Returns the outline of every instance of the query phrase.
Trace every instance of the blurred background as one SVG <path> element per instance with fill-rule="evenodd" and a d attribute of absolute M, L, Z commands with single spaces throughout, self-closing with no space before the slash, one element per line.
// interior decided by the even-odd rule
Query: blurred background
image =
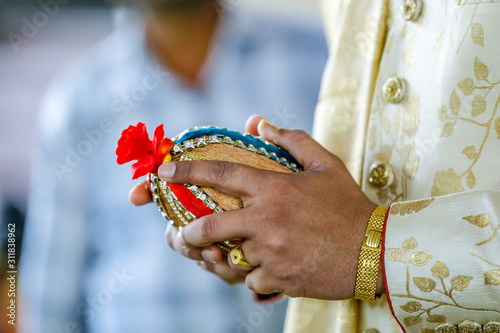
<path fill-rule="evenodd" d="M 60 12 L 36 31 L 31 32 L 24 40 L 22 29 L 27 17 L 30 22 L 35 14 L 42 9 L 36 0 L 0 0 L 0 173 L 0 219 L 1 229 L 0 233 L 1 255 L 0 269 L 1 281 L 0 332 L 14 332 L 19 325 L 19 311 L 17 307 L 16 326 L 8 324 L 7 307 L 11 298 L 8 296 L 9 284 L 6 280 L 7 262 L 7 246 L 8 224 L 15 223 L 16 265 L 19 261 L 29 188 L 30 163 L 34 148 L 32 140 L 35 138 L 37 113 L 41 99 L 51 80 L 62 67 L 111 32 L 113 28 L 112 14 L 109 2 L 89 0 L 72 0 L 67 5 L 61 6 Z M 23 38 L 14 42 L 12 33 Z"/>
<path fill-rule="evenodd" d="M 53 131 L 42 126 L 53 118 L 55 123 L 60 115 L 44 111 L 43 116 L 39 114 L 43 97 L 54 78 L 77 67 L 81 70 L 78 75 L 85 75 L 83 67 L 89 52 L 96 58 L 96 51 L 88 51 L 98 48 L 102 49 L 110 37 L 125 26 L 131 24 L 142 26 L 139 13 L 127 6 L 108 0 L 0 0 L 0 247 L 1 258 L 0 267 L 0 332 L 12 332 L 21 325 L 26 328 L 21 332 L 128 332 L 115 322 L 126 312 L 119 309 L 112 313 L 116 301 L 101 311 L 97 311 L 99 319 L 95 320 L 74 310 L 82 302 L 64 306 L 70 308 L 68 316 L 55 319 L 53 328 L 41 327 L 37 320 L 41 316 L 49 319 L 52 313 L 39 310 L 50 308 L 55 300 L 44 294 L 45 281 L 34 287 L 27 282 L 28 295 L 25 301 L 27 310 L 19 309 L 19 295 L 24 284 L 16 285 L 16 326 L 9 324 L 8 312 L 10 283 L 6 278 L 8 271 L 18 271 L 21 252 L 26 213 L 32 201 L 37 201 L 42 194 L 33 195 L 33 190 L 39 182 L 45 182 L 43 187 L 51 187 L 50 179 L 33 179 L 31 170 L 37 168 L 43 159 L 37 159 L 44 149 L 40 133 Z M 261 113 L 282 127 L 300 127 L 310 132 L 315 101 L 327 54 L 317 4 L 315 0 L 226 0 L 212 1 L 221 22 L 226 20 L 226 15 L 237 17 L 251 17 L 246 22 L 252 23 L 242 28 L 236 23 L 227 23 L 255 39 L 265 39 L 270 35 L 271 45 L 255 43 L 253 54 L 261 54 L 268 59 L 274 55 L 278 58 L 264 61 L 258 59 L 247 60 L 248 44 L 238 44 L 238 52 L 246 54 L 240 64 L 246 65 L 256 77 L 241 84 L 240 91 L 247 91 L 253 87 L 269 85 L 265 94 L 261 92 L 255 96 L 251 94 L 250 100 L 263 100 L 249 107 L 242 107 L 241 114 L 233 107 L 245 102 L 234 97 L 221 99 L 223 105 L 215 103 L 205 109 L 210 114 L 211 107 L 225 109 L 222 114 L 212 117 L 215 123 L 206 123 L 208 119 L 195 115 L 166 132 L 170 137 L 186 127 L 193 125 L 219 125 L 239 130 L 243 129 L 243 119 L 253 113 Z M 272 309 L 274 320 L 268 320 L 265 308 L 260 308 L 252 302 L 250 295 L 242 285 L 235 295 L 243 300 L 232 321 L 214 321 L 219 327 L 203 330 L 210 333 L 215 328 L 218 332 L 279 332 L 287 301 Z M 88 259 L 106 257 L 102 253 L 117 251 L 118 247 L 109 246 L 104 250 L 86 241 L 82 268 L 74 268 L 63 260 L 59 265 L 67 267 L 67 271 L 59 270 L 57 274 L 78 276 L 80 280 L 68 288 L 79 289 L 77 296 L 86 302 L 85 293 L 98 296 L 102 286 L 115 271 L 104 265 L 107 275 L 100 283 L 91 272 L 96 270 L 98 259 Z M 55 266 L 57 261 L 50 253 L 56 237 L 72 239 L 71 232 L 59 233 L 57 224 L 44 225 L 42 221 L 33 218 L 30 240 L 36 235 L 47 240 L 32 246 L 47 246 L 46 257 L 40 259 L 31 253 L 37 250 L 30 248 L 25 270 L 33 275 L 26 280 L 49 280 L 51 263 L 47 258 L 51 257 Z M 170 250 L 164 241 L 162 233 L 156 241 L 162 250 L 154 259 L 149 258 L 157 249 L 144 250 L 152 265 L 164 265 L 169 268 L 178 265 L 193 265 L 181 257 L 171 262 L 163 258 Z M 165 226 L 154 207 L 150 206 L 140 212 L 153 211 L 148 216 L 158 218 L 150 223 L 156 225 L 144 232 L 154 235 Z M 8 246 L 9 238 L 15 238 L 15 267 L 8 267 Z M 124 181 L 123 189 L 129 188 L 136 182 L 130 182 L 127 173 L 128 166 L 121 166 L 119 176 Z M 137 290 L 130 288 L 123 293 L 155 293 L 155 284 L 151 283 L 150 289 L 144 288 Z M 157 118 L 148 116 L 146 120 L 150 134 L 155 126 L 163 122 Z M 65 74 L 65 80 L 60 80 L 58 98 L 65 100 L 61 82 L 73 82 L 70 74 Z M 83 179 L 98 171 L 91 162 L 82 165 L 91 173 L 82 173 Z M 139 116 L 115 125 L 123 128 L 143 118 Z M 281 81 L 298 81 L 272 93 Z M 107 139 L 114 146 L 121 130 L 117 130 Z M 204 90 L 201 95 L 208 94 L 210 98 L 195 96 L 206 104 L 215 98 Z M 196 325 L 186 325 L 183 329 L 171 330 L 178 332 L 191 332 Z M 269 22 L 278 22 L 276 30 L 272 24 L 255 24 L 263 17 Z M 156 332 L 155 325 L 144 325 L 144 332 Z M 87 223 L 105 223 L 104 219 L 90 214 L 95 221 Z M 120 198 L 122 206 L 127 206 L 125 191 Z M 88 239 L 96 231 L 91 228 L 84 233 Z M 298 103 L 286 97 L 292 95 L 305 103 Z M 158 271 L 141 270 L 143 274 L 158 274 Z M 78 141 L 60 142 L 62 148 Z M 219 288 L 217 278 L 208 287 Z M 142 243 L 130 245 L 140 252 Z M 230 293 L 226 287 L 220 287 L 220 293 Z M 58 210 L 57 199 L 54 199 L 52 208 Z M 290 55 L 291 61 L 282 62 L 285 55 Z M 150 321 L 160 320 L 150 312 Z M 165 332 L 163 324 L 158 324 L 158 331 Z M 58 247 L 56 253 L 64 252 L 66 247 Z M 213 84 L 229 84 L 221 79 Z M 74 107 L 81 112 L 85 112 L 85 107 Z M 287 40 L 281 45 L 273 40 Z M 144 241 L 148 245 L 151 241 L 149 235 Z M 160 316 L 169 309 L 159 309 Z M 265 319 L 261 323 L 251 316 Z M 66 132 L 76 130 L 68 125 Z M 194 265 L 188 272 L 200 269 Z M 218 315 L 224 314 L 222 310 L 211 314 Z M 264 68 L 260 71 L 256 66 L 260 63 Z M 62 134 L 56 141 L 65 141 Z M 52 133 L 60 133 L 61 129 L 56 128 Z M 128 260 L 119 258 L 120 265 Z M 44 213 L 38 207 L 35 214 Z M 267 94 L 281 98 L 269 97 L 266 103 Z M 76 83 L 73 90 L 77 91 L 79 87 Z M 92 103 L 84 105 L 92 109 Z M 134 228 L 132 224 L 122 228 Z M 212 279 L 206 275 L 200 279 Z M 59 312 L 57 305 L 52 311 Z M 49 293 L 58 293 L 56 288 Z M 22 278 L 18 273 L 16 281 Z M 29 324 L 22 325 L 23 320 Z M 194 311 L 193 320 L 197 317 Z"/>

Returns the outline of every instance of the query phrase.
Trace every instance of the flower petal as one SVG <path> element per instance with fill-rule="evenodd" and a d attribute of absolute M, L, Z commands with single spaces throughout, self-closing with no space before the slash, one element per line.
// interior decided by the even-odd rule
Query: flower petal
<path fill-rule="evenodd" d="M 163 124 L 162 124 L 158 126 L 157 127 L 154 132 L 152 141 L 155 148 L 158 147 L 164 137 L 164 131 Z"/>
<path fill-rule="evenodd" d="M 145 175 L 149 173 L 153 167 L 154 165 L 154 158 L 152 154 L 144 158 L 139 160 L 135 163 L 131 165 L 131 171 L 133 175 L 132 179 L 136 179 Z"/>

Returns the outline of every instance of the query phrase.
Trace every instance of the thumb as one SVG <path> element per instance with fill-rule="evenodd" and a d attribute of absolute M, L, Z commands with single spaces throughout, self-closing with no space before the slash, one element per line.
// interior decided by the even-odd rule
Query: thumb
<path fill-rule="evenodd" d="M 258 123 L 258 133 L 263 139 L 272 142 L 286 150 L 303 166 L 305 170 L 309 170 L 322 169 L 334 155 L 329 152 L 309 135 L 305 131 L 297 130 L 281 129 L 271 124 L 267 120 L 263 119 Z"/>
<path fill-rule="evenodd" d="M 257 127 L 261 120 L 266 119 L 263 116 L 254 114 L 255 115 L 250 116 L 246 122 L 245 127 L 246 134 L 247 133 L 254 135 L 259 135 Z"/>

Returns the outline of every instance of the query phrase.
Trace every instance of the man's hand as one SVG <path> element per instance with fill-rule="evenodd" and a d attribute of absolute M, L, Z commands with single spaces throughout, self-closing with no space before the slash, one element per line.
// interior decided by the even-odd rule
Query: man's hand
<path fill-rule="evenodd" d="M 197 248 L 192 247 L 188 248 L 182 246 L 179 240 L 183 241 L 180 233 L 176 228 L 169 224 L 166 229 L 165 235 L 168 244 L 172 249 L 189 258 L 197 261 L 202 268 L 215 274 L 230 285 L 244 282 L 249 270 L 245 272 L 240 273 L 232 269 L 229 264 L 227 258 L 227 254 L 215 245 L 211 245 Z M 130 191 L 129 200 L 133 205 L 140 206 L 152 202 L 151 194 L 147 182 L 145 181 L 138 184 Z M 254 115 L 247 120 L 246 127 L 246 132 L 254 135 L 258 135 L 257 127 L 260 121 L 265 118 L 258 115 Z"/>
<path fill-rule="evenodd" d="M 238 275 L 233 275 L 235 283 L 246 275 L 246 283 L 249 288 L 259 293 L 283 292 L 288 295 L 327 299 L 343 299 L 353 297 L 358 258 L 365 230 L 371 213 L 377 207 L 362 192 L 340 159 L 326 150 L 303 131 L 279 129 L 262 120 L 258 125 L 258 134 L 289 151 L 305 167 L 303 172 L 291 174 L 260 170 L 239 164 L 219 161 L 195 161 L 169 162 L 160 166 L 159 175 L 163 180 L 174 183 L 189 183 L 213 187 L 242 199 L 244 209 L 209 215 L 194 221 L 182 229 L 182 234 L 167 228 L 167 239 L 171 247 L 192 259 L 216 262 L 210 269 L 227 280 L 229 266 L 221 266 L 222 252 L 210 243 L 235 239 L 243 239 L 242 251 L 246 259 L 253 267 L 236 266 L 228 259 L 229 264 Z M 149 201 L 133 190 L 131 194 L 131 202 L 141 203 Z M 254 131 L 257 118 L 252 118 L 247 125 Z M 383 291 L 382 281 L 379 277 L 377 292 Z"/>
<path fill-rule="evenodd" d="M 242 274 L 232 269 L 229 265 L 226 254 L 221 249 L 214 245 L 196 248 L 193 247 L 187 248 L 181 245 L 179 241 L 181 238 L 180 232 L 176 228 L 169 224 L 168 225 L 165 234 L 168 245 L 174 250 L 187 257 L 198 261 L 201 267 L 217 275 L 228 284 L 235 284 L 245 282 L 245 274 Z M 130 202 L 135 205 L 138 206 L 146 204 L 153 201 L 146 181 L 137 184 L 130 192 L 129 197 Z"/>

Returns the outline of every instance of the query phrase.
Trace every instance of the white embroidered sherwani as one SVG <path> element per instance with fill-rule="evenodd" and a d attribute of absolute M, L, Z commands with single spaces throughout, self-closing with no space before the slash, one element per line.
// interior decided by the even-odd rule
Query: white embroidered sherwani
<path fill-rule="evenodd" d="M 500 0 L 326 0 L 323 4 L 331 55 L 326 69 L 317 110 L 314 134 L 318 141 L 342 158 L 369 198 L 380 205 L 391 206 L 385 229 L 382 258 L 386 281 L 387 296 L 373 302 L 291 299 L 285 327 L 285 333 L 337 332 L 341 333 L 368 332 L 497 332 L 500 328 L 500 15 Z"/>

